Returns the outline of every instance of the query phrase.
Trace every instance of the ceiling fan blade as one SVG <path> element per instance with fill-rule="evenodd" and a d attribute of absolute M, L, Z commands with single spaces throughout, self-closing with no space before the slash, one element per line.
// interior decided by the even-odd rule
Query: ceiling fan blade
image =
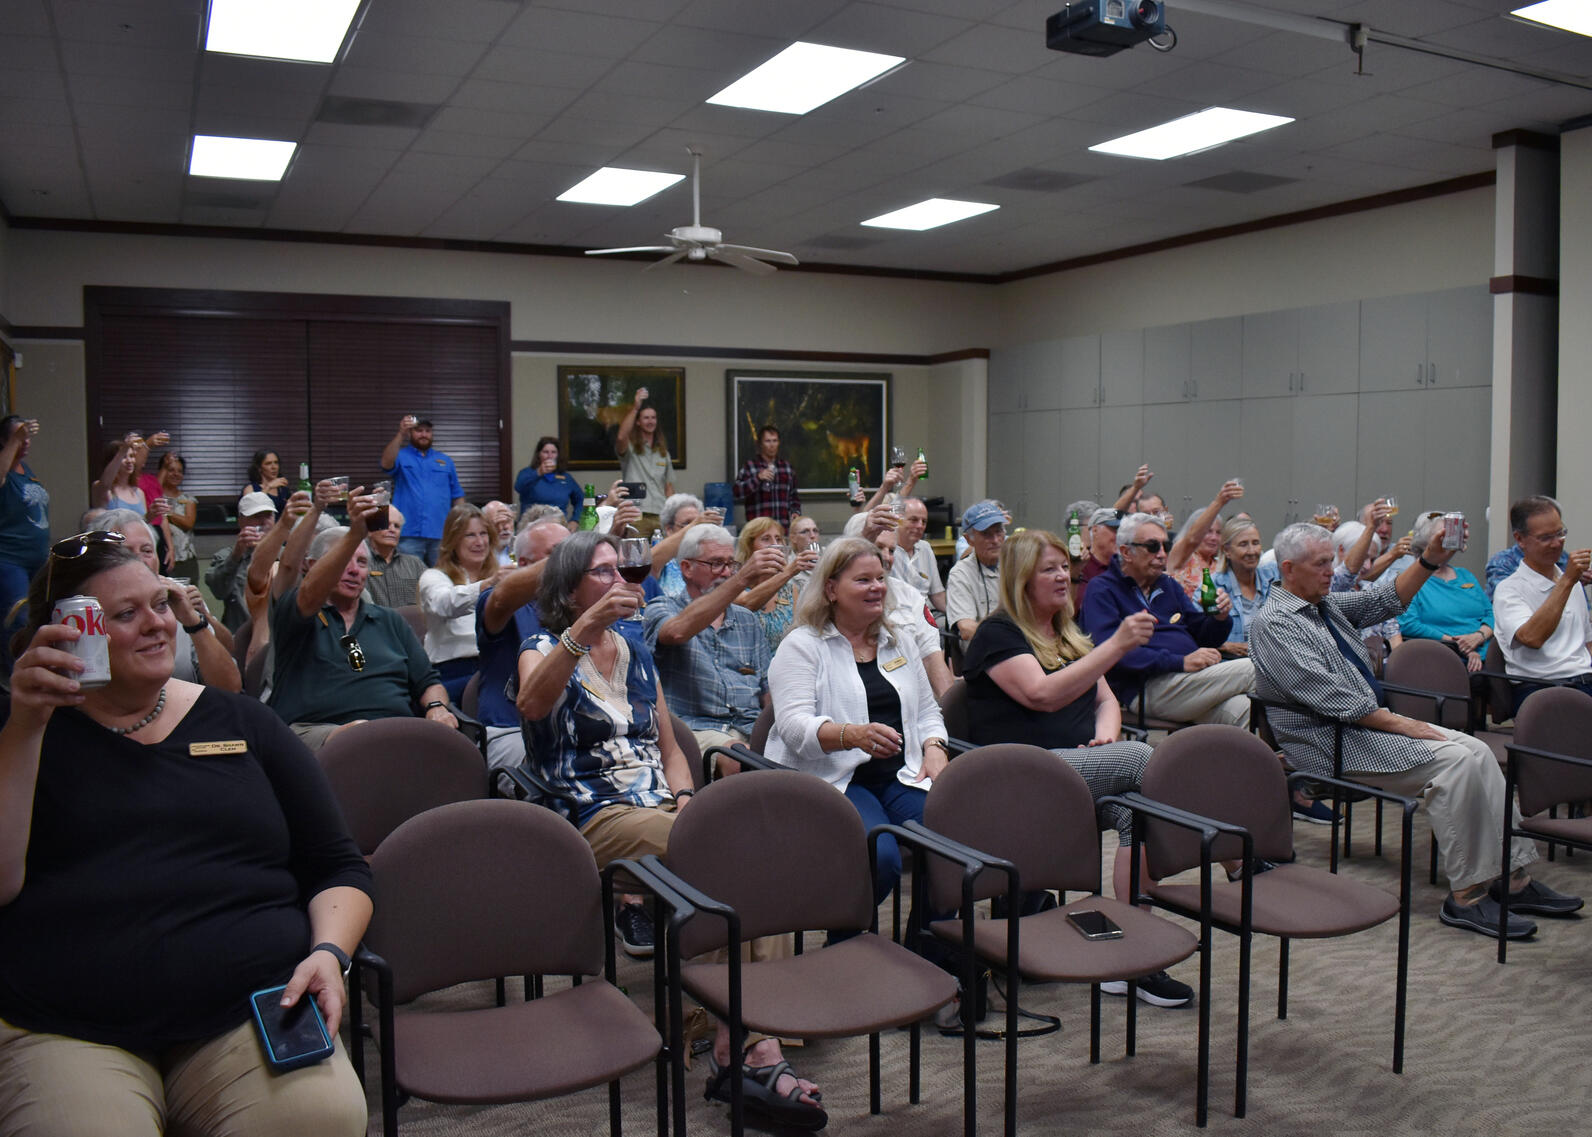
<path fill-rule="evenodd" d="M 709 256 L 722 262 L 756 275 L 762 276 L 774 273 L 776 269 L 772 266 L 738 252 L 727 246 L 719 246 L 708 250 Z"/>
<path fill-rule="evenodd" d="M 670 253 L 675 251 L 676 246 L 641 246 L 639 247 L 629 247 L 586 250 L 584 255 L 604 255 L 634 253 L 648 253 L 655 252 Z"/>
<path fill-rule="evenodd" d="M 688 255 L 689 249 L 681 248 L 674 251 L 668 256 L 649 264 L 643 271 L 651 271 L 659 267 L 673 263 Z"/>
<path fill-rule="evenodd" d="M 718 247 L 722 250 L 727 250 L 766 260 L 771 260 L 783 264 L 796 265 L 800 263 L 795 256 L 787 252 L 733 244 L 721 243 Z"/>

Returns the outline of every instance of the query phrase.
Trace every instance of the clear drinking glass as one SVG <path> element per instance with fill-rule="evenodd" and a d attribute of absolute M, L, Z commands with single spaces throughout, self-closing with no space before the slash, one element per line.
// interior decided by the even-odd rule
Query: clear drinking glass
<path fill-rule="evenodd" d="M 627 537 L 620 540 L 618 569 L 621 577 L 629 583 L 640 585 L 651 571 L 651 551 L 646 539 L 638 537 Z"/>

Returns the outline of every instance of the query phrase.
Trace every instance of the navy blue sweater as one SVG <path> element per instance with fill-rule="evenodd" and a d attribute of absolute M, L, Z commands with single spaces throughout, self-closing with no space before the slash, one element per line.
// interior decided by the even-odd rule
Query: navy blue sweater
<path fill-rule="evenodd" d="M 1141 680 L 1160 674 L 1183 671 L 1183 658 L 1200 647 L 1218 647 L 1227 640 L 1232 627 L 1232 619 L 1202 612 L 1173 577 L 1162 574 L 1146 595 L 1133 580 L 1122 573 L 1119 559 L 1114 556 L 1109 567 L 1091 582 L 1085 594 L 1081 624 L 1097 646 L 1111 637 L 1125 617 L 1135 612 L 1149 610 L 1158 620 L 1150 641 L 1130 651 L 1106 676 L 1120 700 L 1136 696 Z"/>

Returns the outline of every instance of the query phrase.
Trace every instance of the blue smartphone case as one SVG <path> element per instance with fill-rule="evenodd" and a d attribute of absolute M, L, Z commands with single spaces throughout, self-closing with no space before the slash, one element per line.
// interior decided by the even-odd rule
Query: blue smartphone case
<path fill-rule="evenodd" d="M 267 1063 L 276 1072 L 286 1072 L 319 1062 L 330 1056 L 334 1048 L 315 999 L 306 993 L 298 1005 L 305 1008 L 295 1030 L 287 1031 L 280 1029 L 281 1018 L 278 1014 L 269 1025 L 261 1012 L 262 997 L 273 1010 L 280 1011 L 279 1001 L 285 985 L 255 991 L 250 997 L 251 1012 Z"/>

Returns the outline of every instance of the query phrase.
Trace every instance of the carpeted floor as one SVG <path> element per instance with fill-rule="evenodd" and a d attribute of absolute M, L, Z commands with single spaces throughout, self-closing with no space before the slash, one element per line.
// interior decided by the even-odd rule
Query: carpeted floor
<path fill-rule="evenodd" d="M 1592 1041 L 1592 919 L 1542 920 L 1536 940 L 1511 945 L 1509 964 L 1499 967 L 1492 939 L 1439 925 L 1436 916 L 1444 891 L 1425 882 L 1428 830 L 1417 813 L 1407 1060 L 1402 1077 L 1391 1072 L 1396 922 L 1341 940 L 1295 942 L 1291 952 L 1289 1018 L 1276 1020 L 1277 941 L 1256 938 L 1248 1116 L 1232 1118 L 1237 951 L 1235 938 L 1218 934 L 1213 955 L 1211 1131 L 1257 1134 L 1576 1134 L 1592 1130 L 1592 1092 L 1583 1066 Z M 1021 1042 L 1018 1118 L 1022 1133 L 1182 1134 L 1194 1130 L 1195 1009 L 1163 1010 L 1141 1005 L 1137 1056 L 1122 1056 L 1123 1000 L 1105 998 L 1102 1064 L 1088 1064 L 1088 988 L 1054 985 L 1023 989 L 1023 1007 L 1062 1016 L 1062 1033 Z M 925 1031 L 922 1103 L 906 1103 L 907 1035 L 897 1031 L 883 1038 L 884 1112 L 868 1114 L 866 1039 L 823 1041 L 788 1053 L 799 1070 L 822 1085 L 830 1132 L 915 1137 L 962 1132 L 961 1043 Z M 542 1103 L 476 1108 L 411 1101 L 398 1114 L 405 1134 L 447 1137 L 535 1134 L 551 1137 L 607 1133 L 607 1093 L 601 1088 Z M 1356 855 L 1342 871 L 1394 892 L 1397 886 L 1396 830 L 1383 859 L 1369 856 L 1370 810 L 1356 813 Z M 1001 1044 L 980 1042 L 978 1116 L 981 1133 L 998 1134 L 1001 1126 Z M 633 1135 L 656 1131 L 651 1066 L 624 1079 L 624 1129 Z M 1538 876 L 1562 891 L 1592 895 L 1592 857 L 1562 858 L 1539 863 Z M 687 1074 L 688 1123 L 696 1133 L 726 1133 L 727 1108 L 702 1101 L 703 1063 Z M 1300 861 L 1326 866 L 1328 828 L 1295 824 Z M 622 959 L 619 978 L 643 1007 L 651 1007 L 651 964 Z M 491 1002 L 491 984 L 471 984 L 432 997 L 448 1005 Z M 374 1054 L 369 1055 L 372 1133 L 381 1133 Z M 1184 981 L 1197 983 L 1196 958 L 1173 970 Z M 1114 837 L 1106 835 L 1106 864 L 1114 851 Z"/>

